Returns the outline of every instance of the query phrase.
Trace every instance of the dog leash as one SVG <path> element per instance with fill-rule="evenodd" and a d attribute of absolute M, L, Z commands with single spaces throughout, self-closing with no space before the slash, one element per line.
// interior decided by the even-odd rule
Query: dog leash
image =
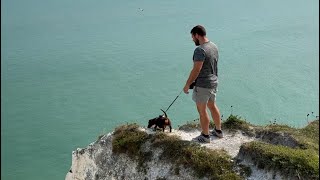
<path fill-rule="evenodd" d="M 184 90 L 181 90 L 181 91 L 173 101 L 166 110 L 165 112 L 167 112 L 172 105 L 176 100 L 182 92 Z"/>

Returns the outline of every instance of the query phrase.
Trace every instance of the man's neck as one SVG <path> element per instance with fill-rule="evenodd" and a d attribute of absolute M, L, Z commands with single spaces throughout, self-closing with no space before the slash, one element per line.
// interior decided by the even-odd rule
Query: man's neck
<path fill-rule="evenodd" d="M 201 45 L 210 41 L 209 40 L 207 37 L 204 37 L 199 39 L 199 44 Z"/>

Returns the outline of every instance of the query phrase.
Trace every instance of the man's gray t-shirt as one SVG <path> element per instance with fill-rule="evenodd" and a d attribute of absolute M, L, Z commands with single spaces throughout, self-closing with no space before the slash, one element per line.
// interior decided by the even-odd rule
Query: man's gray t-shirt
<path fill-rule="evenodd" d="M 195 49 L 193 57 L 193 61 L 203 61 L 203 65 L 201 70 L 196 80 L 196 82 L 195 86 L 206 88 L 216 88 L 218 83 L 218 66 L 217 68 L 219 56 L 218 53 L 218 49 L 216 45 L 210 41 L 200 45 Z"/>

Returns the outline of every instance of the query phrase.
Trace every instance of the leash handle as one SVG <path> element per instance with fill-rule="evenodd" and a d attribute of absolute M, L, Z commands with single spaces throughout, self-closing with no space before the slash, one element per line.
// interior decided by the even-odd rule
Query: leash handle
<path fill-rule="evenodd" d="M 181 91 L 178 95 L 169 106 L 166 110 L 165 112 L 167 112 L 171 106 L 176 100 L 182 92 L 184 90 L 181 90 Z"/>

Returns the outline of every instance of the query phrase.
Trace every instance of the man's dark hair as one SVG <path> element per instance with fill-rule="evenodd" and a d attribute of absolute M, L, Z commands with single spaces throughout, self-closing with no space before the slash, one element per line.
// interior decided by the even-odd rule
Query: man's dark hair
<path fill-rule="evenodd" d="M 198 25 L 194 27 L 193 28 L 190 33 L 193 35 L 197 34 L 201 36 L 205 36 L 206 35 L 206 31 L 204 27 L 200 25 Z"/>

